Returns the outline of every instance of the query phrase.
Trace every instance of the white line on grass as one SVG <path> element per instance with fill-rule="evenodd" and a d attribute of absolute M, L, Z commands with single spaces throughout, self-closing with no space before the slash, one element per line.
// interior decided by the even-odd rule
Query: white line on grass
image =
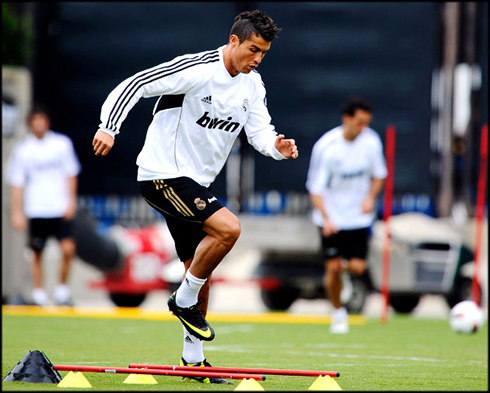
<path fill-rule="evenodd" d="M 228 346 L 215 345 L 213 346 L 205 346 L 204 349 L 206 351 L 230 352 L 247 353 L 253 353 L 257 351 L 253 349 L 248 349 L 236 347 Z"/>
<path fill-rule="evenodd" d="M 411 356 L 396 356 L 374 355 L 365 355 L 323 352 L 318 351 L 312 352 L 308 351 L 308 356 L 316 356 L 336 358 L 359 359 L 371 359 L 394 360 L 433 363 L 460 363 L 460 359 L 441 359 Z M 216 345 L 204 346 L 206 351 L 228 352 L 251 353 L 256 353 L 258 348 L 263 349 L 268 346 L 265 344 L 250 344 L 248 345 L 236 344 L 234 345 Z M 332 344 L 331 347 L 354 348 L 364 348 L 365 344 Z M 282 353 L 293 355 L 305 356 L 305 352 L 286 350 L 283 347 Z M 469 360 L 468 363 L 475 364 L 480 364 L 483 362 L 476 360 Z M 317 345 L 323 347 L 328 348 L 328 344 L 312 344 L 306 346 L 313 346 Z M 386 366 L 400 366 L 395 364 L 386 364 Z"/>
<path fill-rule="evenodd" d="M 459 360 L 437 359 L 431 358 L 403 356 L 394 356 L 372 355 L 366 355 L 346 354 L 334 353 L 314 352 L 310 352 L 309 355 L 326 357 L 325 356 L 337 358 L 347 358 L 356 359 L 360 358 L 365 359 L 367 358 L 372 359 L 399 360 L 404 361 L 410 360 L 408 361 L 431 362 L 437 363 L 446 362 L 456 362 L 454 361 L 460 362 Z"/>
<path fill-rule="evenodd" d="M 348 344 L 344 343 L 317 343 L 315 344 L 306 344 L 305 347 L 316 348 L 353 348 L 357 349 L 362 348 L 366 348 L 366 344 L 360 344 L 352 343 Z M 370 347 L 379 347 L 379 345 L 374 346 L 370 344 Z"/>
<path fill-rule="evenodd" d="M 248 333 L 254 331 L 255 329 L 256 328 L 251 325 L 230 325 L 226 326 L 221 326 L 215 329 L 217 333 L 222 334 L 246 333 Z"/>

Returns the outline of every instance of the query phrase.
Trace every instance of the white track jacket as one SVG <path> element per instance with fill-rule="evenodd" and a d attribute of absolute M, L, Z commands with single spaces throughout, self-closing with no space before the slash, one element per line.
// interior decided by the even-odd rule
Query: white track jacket
<path fill-rule="evenodd" d="M 122 123 L 131 109 L 141 97 L 146 98 L 160 96 L 154 108 L 152 121 L 149 127 L 143 148 L 137 158 L 138 172 L 137 181 L 172 178 L 187 176 L 203 186 L 208 187 L 215 179 L 223 167 L 235 141 L 240 132 L 244 128 L 249 143 L 262 154 L 280 160 L 285 159 L 273 145 L 277 136 L 266 105 L 266 91 L 259 73 L 254 71 L 248 74 L 241 73 L 232 78 L 223 64 L 223 46 L 215 50 L 180 56 L 170 61 L 140 72 L 120 83 L 108 96 L 102 107 L 100 129 L 114 137 L 119 133 Z"/>

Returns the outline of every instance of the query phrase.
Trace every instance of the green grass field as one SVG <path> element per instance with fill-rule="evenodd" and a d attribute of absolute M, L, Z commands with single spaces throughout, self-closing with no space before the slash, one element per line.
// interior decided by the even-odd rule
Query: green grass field
<path fill-rule="evenodd" d="M 341 375 L 336 380 L 344 390 L 488 390 L 488 333 L 487 322 L 482 330 L 473 335 L 460 335 L 451 331 L 446 319 L 415 319 L 408 316 L 394 316 L 385 327 L 376 319 L 368 319 L 365 325 L 352 325 L 348 335 L 330 335 L 328 325 L 307 323 L 224 322 L 213 322 L 217 335 L 213 342 L 205 343 L 205 354 L 212 365 L 235 367 L 301 369 L 340 371 Z M 54 364 L 69 364 L 126 367 L 130 363 L 178 364 L 182 349 L 182 328 L 177 320 L 157 320 L 43 316 L 13 316 L 4 314 L 2 320 L 2 380 L 28 350 L 42 350 Z M 233 385 L 212 385 L 181 381 L 180 377 L 156 376 L 159 385 L 133 385 L 123 384 L 126 374 L 84 373 L 95 390 L 179 390 L 184 391 L 207 390 L 233 391 L 240 381 L 235 380 Z M 305 391 L 315 381 L 314 377 L 271 376 L 259 384 L 266 390 L 288 390 Z M 38 384 L 14 382 L 2 382 L 2 390 L 61 390 L 54 384 Z M 67 372 L 59 372 L 63 377 Z"/>

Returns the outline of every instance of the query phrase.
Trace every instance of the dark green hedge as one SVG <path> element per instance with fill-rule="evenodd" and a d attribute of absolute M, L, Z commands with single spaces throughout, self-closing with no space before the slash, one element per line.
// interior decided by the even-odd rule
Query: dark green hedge
<path fill-rule="evenodd" d="M 17 16 L 11 4 L 7 3 L 2 3 L 2 65 L 26 65 L 31 58 L 32 54 L 32 46 L 33 30 L 29 19 L 29 15 L 24 13 Z"/>

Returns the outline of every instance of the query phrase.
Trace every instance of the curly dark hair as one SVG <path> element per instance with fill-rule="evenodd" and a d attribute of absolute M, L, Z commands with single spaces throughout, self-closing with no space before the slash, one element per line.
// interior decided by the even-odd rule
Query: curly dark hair
<path fill-rule="evenodd" d="M 263 12 L 259 10 L 252 11 L 245 11 L 236 16 L 229 35 L 236 35 L 241 43 L 250 38 L 254 34 L 259 35 L 268 42 L 271 42 L 276 36 L 281 29 L 277 27 L 272 19 Z"/>

